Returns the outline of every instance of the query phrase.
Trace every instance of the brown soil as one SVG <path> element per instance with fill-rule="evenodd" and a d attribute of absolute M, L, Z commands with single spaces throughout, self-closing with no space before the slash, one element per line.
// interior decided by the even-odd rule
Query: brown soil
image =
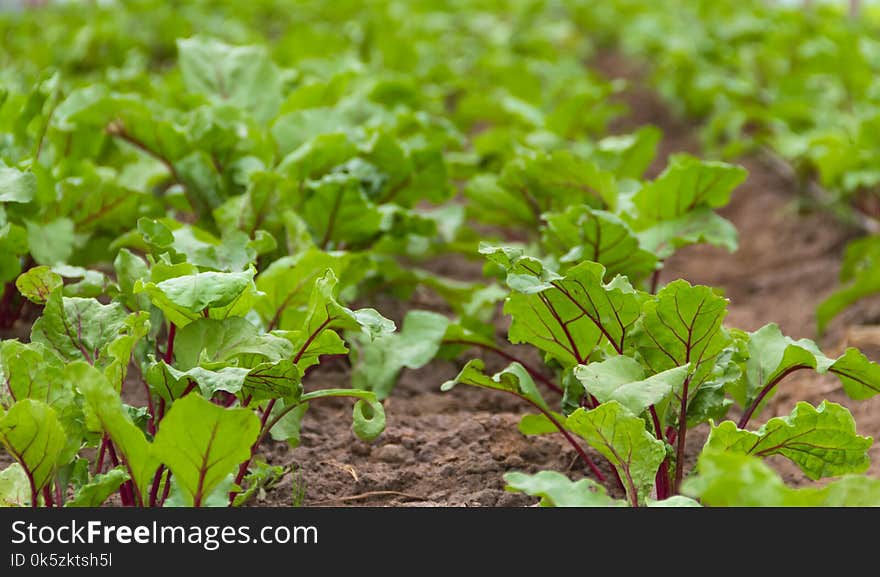
<path fill-rule="evenodd" d="M 349 430 L 351 403 L 314 404 L 304 420 L 301 447 L 291 450 L 281 443 L 268 448 L 266 455 L 271 462 L 293 465 L 296 475 L 288 474 L 277 487 L 254 504 L 268 506 L 290 506 L 293 489 L 304 489 L 303 505 L 440 506 L 515 506 L 533 504 L 535 499 L 504 492 L 502 474 L 507 471 L 561 470 L 576 478 L 586 472 L 569 447 L 557 436 L 526 438 L 517 432 L 516 422 L 529 407 L 491 391 L 461 390 L 440 394 L 439 385 L 454 374 L 460 365 L 438 361 L 417 372 L 405 370 L 400 383 L 386 404 L 387 430 L 371 445 L 357 440 Z M 727 325 L 751 330 L 775 321 L 789 336 L 815 338 L 814 309 L 835 288 L 842 248 L 855 233 L 825 213 L 798 213 L 798 189 L 756 156 L 740 160 L 750 174 L 723 212 L 740 230 L 740 248 L 734 255 L 709 247 L 693 247 L 681 251 L 667 263 L 660 282 L 678 278 L 722 288 L 731 301 Z M 650 173 L 660 173 L 669 154 L 681 151 L 699 154 L 700 148 L 692 125 L 673 116 L 654 93 L 639 84 L 640 72 L 615 55 L 603 55 L 593 64 L 609 77 L 624 77 L 632 84 L 620 97 L 632 112 L 613 127 L 621 133 L 650 122 L 665 131 L 660 153 Z M 851 407 L 862 435 L 877 436 L 880 431 L 880 399 L 857 403 L 847 400 L 835 379 L 795 373 L 786 380 L 760 419 L 788 413 L 796 401 L 805 400 L 815 404 L 826 398 Z M 880 301 L 861 303 L 837 319 L 820 343 L 831 353 L 840 351 L 846 343 L 861 347 L 872 358 L 880 357 L 880 331 L 856 327 L 880 321 Z M 459 278 L 479 278 L 479 265 L 459 259 L 442 263 L 443 272 Z M 806 483 L 796 468 L 780 460 L 772 461 L 790 484 Z M 705 429 L 692 432 L 688 440 L 690 462 L 705 438 Z M 380 310 L 400 319 L 405 309 L 390 300 Z M 872 474 L 880 474 L 880 449 L 874 448 Z M 435 301 L 423 294 L 418 306 L 431 306 Z M 497 328 L 502 340 L 505 330 L 503 319 Z M 488 363 L 501 366 L 497 359 L 486 358 Z M 345 373 L 336 373 L 334 379 L 346 379 Z"/>

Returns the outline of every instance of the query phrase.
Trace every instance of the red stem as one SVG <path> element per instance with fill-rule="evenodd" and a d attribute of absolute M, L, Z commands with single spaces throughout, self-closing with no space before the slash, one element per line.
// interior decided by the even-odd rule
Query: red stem
<path fill-rule="evenodd" d="M 677 494 L 683 477 L 684 455 L 686 446 L 687 420 L 687 410 L 690 375 L 684 380 L 681 399 L 678 429 L 677 440 L 676 455 L 675 474 L 672 489 L 672 494 Z"/>
<path fill-rule="evenodd" d="M 655 485 L 657 493 L 657 499 L 662 500 L 669 497 L 669 479 L 668 458 L 665 456 L 660 465 L 655 478 Z M 650 412 L 655 431 L 655 435 L 659 440 L 663 440 L 663 431 L 654 404 L 650 408 Z"/>
<path fill-rule="evenodd" d="M 135 502 L 132 484 L 132 480 L 127 480 L 120 488 L 120 496 L 123 506 L 135 506 Z M 107 448 L 108 454 L 112 464 L 116 468 L 119 464 L 119 460 L 115 451 L 112 441 L 108 441 Z"/>
<path fill-rule="evenodd" d="M 155 474 L 154 477 L 149 497 L 149 506 L 153 507 L 157 506 L 158 494 L 158 490 L 161 483 L 162 474 L 164 473 L 164 465 L 160 465 Z"/>
<path fill-rule="evenodd" d="M 44 503 L 47 508 L 55 507 L 52 497 L 50 486 L 48 484 L 43 487 L 42 494 L 43 492 Z"/>
<path fill-rule="evenodd" d="M 164 360 L 166 364 L 170 365 L 173 359 L 174 343 L 176 332 L 176 325 L 170 322 L 169 327 L 166 350 Z"/>
<path fill-rule="evenodd" d="M 102 438 L 101 445 L 99 451 L 94 474 L 96 475 L 102 473 L 103 465 L 106 453 L 107 445 L 109 441 L 109 436 L 105 433 Z"/>
<path fill-rule="evenodd" d="M 776 378 L 765 386 L 749 406 L 737 425 L 739 429 L 744 429 L 753 415 L 757 408 L 763 400 L 782 379 L 794 372 L 801 369 L 810 368 L 806 365 L 796 365 L 787 369 Z"/>
<path fill-rule="evenodd" d="M 267 405 L 262 415 L 261 419 L 260 434 L 256 440 L 252 445 L 250 455 L 247 460 L 243 462 L 240 466 L 234 482 L 236 485 L 240 485 L 244 478 L 255 453 L 268 432 L 265 428 L 271 413 L 276 403 L 277 399 L 272 399 Z M 231 491 L 229 495 L 230 506 L 238 492 L 236 491 Z"/>

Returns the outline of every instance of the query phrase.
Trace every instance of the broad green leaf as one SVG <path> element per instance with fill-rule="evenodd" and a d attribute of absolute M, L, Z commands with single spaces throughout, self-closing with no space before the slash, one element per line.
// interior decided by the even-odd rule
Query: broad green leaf
<path fill-rule="evenodd" d="M 516 472 L 509 472 L 504 475 L 504 479 L 507 484 L 505 489 L 512 492 L 522 492 L 532 496 L 541 498 L 540 503 L 542 507 L 616 507 L 627 506 L 625 501 L 613 498 L 607 495 L 605 488 L 594 481 L 586 478 L 574 482 L 561 473 L 553 471 L 541 471 L 533 475 Z"/>
<path fill-rule="evenodd" d="M 635 415 L 639 415 L 652 405 L 659 403 L 670 395 L 674 391 L 680 389 L 690 370 L 688 365 L 667 370 L 643 379 L 643 371 L 638 362 L 628 357 L 620 356 L 601 362 L 575 367 L 575 376 L 580 380 L 587 392 L 593 395 L 601 403 L 614 400 L 618 402 Z"/>
<path fill-rule="evenodd" d="M 53 265 L 66 262 L 71 256 L 75 247 L 74 224 L 69 218 L 61 218 L 47 223 L 39 223 L 31 221 L 26 221 L 27 236 L 31 255 L 37 264 L 46 265 Z"/>
<path fill-rule="evenodd" d="M 117 255 L 113 263 L 118 287 L 124 303 L 134 310 L 148 310 L 150 301 L 146 294 L 134 295 L 134 285 L 139 280 L 143 281 L 148 278 L 149 272 L 147 264 L 143 259 L 123 247 Z"/>
<path fill-rule="evenodd" d="M 608 136 L 599 141 L 594 155 L 601 168 L 611 171 L 619 178 L 627 178 L 638 179 L 642 177 L 656 155 L 656 150 L 663 133 L 655 126 L 644 126 L 629 134 Z"/>
<path fill-rule="evenodd" d="M 864 475 L 847 475 L 822 487 L 805 487 L 797 489 L 786 486 L 778 474 L 759 458 L 751 455 L 708 448 L 699 456 L 696 472 L 684 482 L 682 489 L 684 493 L 699 499 L 705 506 L 754 507 L 880 507 L 880 480 Z"/>
<path fill-rule="evenodd" d="M 669 164 L 660 176 L 637 192 L 633 198 L 633 203 L 638 210 L 637 223 L 637 230 L 641 230 L 654 223 L 677 219 L 695 209 L 705 207 L 712 209 L 721 207 L 727 204 L 734 189 L 746 179 L 747 172 L 744 168 L 717 161 L 703 161 L 685 154 L 676 154 L 671 157 Z"/>
<path fill-rule="evenodd" d="M 66 444 L 66 435 L 56 413 L 47 403 L 31 399 L 22 399 L 14 404 L 0 419 L 0 440 L 8 452 L 26 471 L 34 494 L 50 482 L 58 464 L 57 460 Z"/>
<path fill-rule="evenodd" d="M 258 120 L 267 121 L 276 114 L 282 100 L 282 82 L 280 73 L 271 60 L 266 49 L 261 46 L 231 46 L 210 38 L 193 37 L 177 40 L 180 67 L 185 86 L 189 91 L 208 95 L 215 100 L 230 102 L 253 113 Z"/>
<path fill-rule="evenodd" d="M 130 478 L 128 474 L 123 467 L 117 467 L 103 474 L 96 475 L 92 481 L 78 489 L 75 496 L 69 501 L 65 503 L 64 507 L 98 507 L 102 505 L 110 495 L 117 491 L 122 484 Z"/>
<path fill-rule="evenodd" d="M 868 450 L 873 442 L 871 438 L 857 435 L 855 422 L 850 412 L 840 405 L 824 401 L 816 408 L 805 402 L 799 402 L 789 416 L 772 418 L 758 430 L 754 432 L 738 429 L 732 421 L 726 421 L 713 428 L 707 441 L 708 447 L 765 457 L 774 454 L 780 454 L 795 462 L 810 479 L 864 472 L 869 466 Z"/>
<path fill-rule="evenodd" d="M 148 313 L 140 311 L 127 316 L 115 340 L 106 345 L 100 352 L 96 366 L 102 367 L 107 378 L 121 392 L 132 356 L 133 351 L 138 342 L 148 334 L 150 327 Z"/>
<path fill-rule="evenodd" d="M 844 390 L 849 397 L 856 400 L 862 400 L 870 398 L 880 393 L 880 366 L 867 358 L 862 352 L 854 348 L 848 348 L 844 354 L 840 357 L 828 368 L 828 372 L 835 374 L 842 382 Z"/>
<path fill-rule="evenodd" d="M 117 303 L 105 305 L 94 299 L 61 297 L 61 290 L 57 289 L 49 295 L 42 315 L 33 325 L 31 331 L 31 340 L 44 345 L 68 361 L 83 360 L 95 365 L 103 349 L 118 338 L 121 333 L 126 332 L 128 315 L 123 306 Z"/>
<path fill-rule="evenodd" d="M 514 291 L 505 303 L 504 312 L 513 318 L 508 336 L 513 343 L 529 342 L 568 367 L 586 362 L 595 348 L 607 341 L 615 350 L 623 351 L 626 337 L 640 315 L 642 296 L 621 276 L 606 284 L 603 280 L 605 271 L 601 264 L 585 262 L 568 270 L 563 278 L 548 271 L 535 259 L 520 256 L 506 249 L 480 248 L 496 263 L 505 264 L 508 271 L 508 284 Z"/>
<path fill-rule="evenodd" d="M 18 277 L 15 284 L 21 294 L 33 303 L 42 305 L 45 304 L 51 292 L 62 286 L 63 282 L 61 276 L 55 273 L 47 266 L 38 266 L 32 268 Z"/>
<path fill-rule="evenodd" d="M 711 374 L 717 356 L 729 345 L 730 337 L 721 325 L 726 315 L 727 300 L 714 292 L 710 287 L 692 286 L 684 280 L 677 280 L 668 284 L 652 299 L 645 303 L 639 332 L 638 348 L 643 360 L 654 374 L 676 367 L 690 364 L 689 388 L 688 396 L 692 397 Z"/>
<path fill-rule="evenodd" d="M 249 370 L 245 368 L 232 366 L 224 366 L 213 369 L 209 369 L 197 366 L 184 371 L 179 370 L 161 360 L 149 368 L 146 375 L 146 379 L 151 389 L 166 401 L 171 402 L 183 395 L 193 382 L 197 385 L 202 395 L 209 399 L 219 390 L 237 395 L 241 390 Z"/>
<path fill-rule="evenodd" d="M 661 260 L 669 258 L 677 249 L 694 244 L 707 244 L 724 249 L 732 253 L 738 249 L 738 233 L 734 224 L 709 209 L 702 208 L 693 210 L 675 219 L 661 221 L 654 225 L 639 231 L 635 235 L 641 247 Z"/>
<path fill-rule="evenodd" d="M 210 318 L 226 318 L 230 316 L 243 316 L 245 310 L 240 310 L 249 297 L 253 298 L 256 291 L 253 279 L 256 270 L 250 269 L 242 272 L 228 273 L 209 271 L 170 278 L 157 283 L 151 282 L 136 281 L 133 290 L 135 294 L 142 292 L 148 294 L 151 300 L 165 315 L 168 320 L 179 327 L 183 327 L 195 320 L 204 316 L 203 311 L 208 310 Z"/>
<path fill-rule="evenodd" d="M 449 324 L 448 317 L 432 312 L 414 310 L 407 312 L 400 332 L 382 336 L 372 340 L 357 338 L 360 343 L 359 352 L 359 359 L 352 372 L 352 387 L 374 391 L 380 400 L 389 396 L 402 368 L 419 369 L 431 361 L 438 352 Z"/>
<path fill-rule="evenodd" d="M 643 504 L 650 494 L 658 468 L 666 455 L 665 444 L 647 432 L 644 420 L 633 415 L 622 405 L 615 401 L 609 401 L 592 410 L 578 409 L 569 416 L 565 427 L 583 438 L 595 449 L 608 459 L 617 471 L 626 490 L 628 500 L 630 504 Z"/>
<path fill-rule="evenodd" d="M 5 507 L 23 507 L 30 504 L 31 496 L 31 487 L 26 472 L 19 463 L 15 462 L 4 469 L 0 472 L 0 508 Z"/>
<path fill-rule="evenodd" d="M 249 458 L 251 447 L 256 440 L 260 430 L 260 420 L 253 411 L 246 409 L 226 409 L 196 395 L 188 395 L 175 401 L 161 423 L 153 445 L 154 453 L 172 472 L 179 485 L 185 492 L 192 505 L 200 506 L 213 489 L 242 462 Z"/>
<path fill-rule="evenodd" d="M 85 400 L 87 424 L 107 434 L 121 457 L 137 492 L 140 503 L 145 503 L 155 473 L 160 463 L 153 451 L 153 446 L 149 443 L 141 430 L 134 423 L 124 407 L 118 392 L 101 372 L 82 362 L 68 364 L 68 369 L 76 378 L 77 385 Z"/>
<path fill-rule="evenodd" d="M 174 355 L 175 365 L 178 369 L 186 370 L 200 365 L 207 366 L 211 363 L 223 362 L 241 367 L 251 368 L 263 362 L 275 362 L 293 355 L 293 348 L 288 340 L 262 331 L 248 320 L 240 317 L 232 317 L 225 319 L 199 318 L 177 331 L 175 339 Z"/>
<path fill-rule="evenodd" d="M 823 355 L 814 342 L 807 339 L 794 340 L 783 335 L 777 324 L 771 323 L 748 335 L 748 356 L 743 377 L 737 384 L 728 386 L 730 392 L 743 407 L 747 407 L 765 387 L 782 379 L 790 372 L 803 368 L 815 369 L 822 374 L 833 362 Z M 765 400 L 772 395 L 767 394 Z"/>
<path fill-rule="evenodd" d="M 610 279 L 619 273 L 628 276 L 632 282 L 645 277 L 654 271 L 657 265 L 657 257 L 640 247 L 640 242 L 627 224 L 613 214 L 584 205 L 568 207 L 564 212 L 543 215 L 547 224 L 543 231 L 542 240 L 545 248 L 558 256 L 561 263 L 578 263 L 585 260 L 601 263 L 605 268 L 606 279 Z"/>
<path fill-rule="evenodd" d="M 539 413 L 537 414 L 526 414 L 522 416 L 518 425 L 519 431 L 525 435 L 537 435 L 555 433 L 559 432 L 557 425 L 545 414 Z M 560 424 L 565 423 L 567 417 L 562 414 L 551 411 L 548 413 Z"/>
<path fill-rule="evenodd" d="M 0 162 L 0 202 L 28 203 L 33 200 L 37 192 L 37 178 L 32 172 L 22 172 L 14 168 L 3 166 Z"/>
<path fill-rule="evenodd" d="M 485 365 L 481 359 L 471 359 L 454 379 L 447 381 L 441 385 L 441 390 L 445 392 L 450 390 L 458 384 L 462 384 L 501 391 L 511 393 L 522 398 L 546 411 L 551 410 L 541 395 L 531 377 L 521 364 L 514 362 L 503 370 L 490 377 L 483 372 Z"/>
<path fill-rule="evenodd" d="M 258 365 L 250 370 L 245 377 L 243 388 L 244 394 L 250 396 L 254 402 L 268 399 L 275 399 L 298 400 L 302 393 L 301 380 L 302 376 L 301 372 L 291 359 L 283 359 L 274 363 L 269 362 Z"/>

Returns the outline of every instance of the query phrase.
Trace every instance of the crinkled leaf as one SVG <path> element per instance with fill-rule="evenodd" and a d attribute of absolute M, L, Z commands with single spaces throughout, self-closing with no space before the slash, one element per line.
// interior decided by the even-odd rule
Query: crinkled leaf
<path fill-rule="evenodd" d="M 253 411 L 246 409 L 229 409 L 218 406 L 199 396 L 191 394 L 175 401 L 161 423 L 153 445 L 155 455 L 169 468 L 192 505 L 199 506 L 218 484 L 240 464 L 250 457 L 250 450 L 260 431 L 260 420 Z"/>
<path fill-rule="evenodd" d="M 175 366 L 183 370 L 187 370 L 201 364 L 223 362 L 249 368 L 261 363 L 278 361 L 293 354 L 293 348 L 287 339 L 263 332 L 248 320 L 240 317 L 231 317 L 226 319 L 199 318 L 176 332 L 174 354 Z"/>
<path fill-rule="evenodd" d="M 630 503 L 643 503 L 650 494 L 659 465 L 666 456 L 665 444 L 649 433 L 646 429 L 644 420 L 633 415 L 622 405 L 615 401 L 609 401 L 592 410 L 578 409 L 569 416 L 565 427 L 583 438 L 595 449 L 607 458 L 615 468 L 623 483 Z"/>
<path fill-rule="evenodd" d="M 607 495 L 605 488 L 592 480 L 585 478 L 575 482 L 563 474 L 555 471 L 541 471 L 533 475 L 517 472 L 509 472 L 504 475 L 504 479 L 507 484 L 505 489 L 512 492 L 521 492 L 533 496 L 541 498 L 540 503 L 542 507 L 614 507 L 627 506 L 625 501 L 613 498 Z"/>
<path fill-rule="evenodd" d="M 726 421 L 713 428 L 707 441 L 707 447 L 739 452 L 764 457 L 775 454 L 781 454 L 796 463 L 807 476 L 814 480 L 824 477 L 864 472 L 869 466 L 868 450 L 872 443 L 872 438 L 857 435 L 854 419 L 847 409 L 837 404 L 824 401 L 816 408 L 805 402 L 800 402 L 788 417 L 774 417 L 755 432 L 738 429 L 732 421 Z"/>
<path fill-rule="evenodd" d="M 31 331 L 31 341 L 43 344 L 68 361 L 85 360 L 92 364 L 96 363 L 102 350 L 109 344 L 118 338 L 119 334 L 125 331 L 128 315 L 123 306 L 117 303 L 105 305 L 94 299 L 61 297 L 61 291 L 57 289 L 48 297 L 42 316 L 33 324 Z"/>
<path fill-rule="evenodd" d="M 371 340 L 360 338 L 359 359 L 352 372 L 352 387 L 374 391 L 379 399 L 387 398 L 395 384 L 402 368 L 419 369 L 433 359 L 439 349 L 449 324 L 448 317 L 437 313 L 415 310 L 407 312 L 400 332 L 386 335 Z"/>

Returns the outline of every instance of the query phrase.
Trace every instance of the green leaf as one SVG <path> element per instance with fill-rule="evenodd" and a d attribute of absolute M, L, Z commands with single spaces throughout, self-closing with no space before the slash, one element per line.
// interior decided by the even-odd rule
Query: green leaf
<path fill-rule="evenodd" d="M 807 487 L 796 489 L 786 486 L 778 474 L 759 458 L 751 455 L 714 449 L 707 449 L 699 457 L 695 473 L 684 482 L 682 489 L 686 494 L 699 499 L 705 506 L 752 507 L 873 507 L 880 506 L 880 480 L 863 475 L 849 475 L 821 487 Z"/>
<path fill-rule="evenodd" d="M 136 494 L 141 504 L 146 503 L 151 483 L 160 463 L 144 434 L 132 421 L 122 402 L 118 392 L 101 372 L 83 362 L 76 362 L 68 365 L 68 371 L 75 376 L 78 387 L 85 400 L 87 420 L 95 429 L 106 433 L 114 444 L 127 470 L 136 490 Z"/>
<path fill-rule="evenodd" d="M 692 397 L 711 375 L 717 356 L 730 344 L 730 337 L 721 325 L 726 315 L 727 300 L 714 292 L 710 287 L 692 286 L 684 280 L 677 280 L 668 284 L 651 300 L 645 302 L 637 347 L 644 361 L 652 372 L 656 374 L 675 367 L 690 364 L 690 386 L 687 396 Z"/>
<path fill-rule="evenodd" d="M 128 474 L 123 467 L 117 467 L 103 474 L 96 475 L 92 481 L 78 489 L 75 496 L 69 501 L 65 503 L 64 507 L 98 507 L 102 505 L 110 495 L 117 491 L 122 484 L 130 478 Z"/>
<path fill-rule="evenodd" d="M 65 282 L 61 279 L 61 275 L 55 274 L 48 266 L 36 266 L 15 279 L 15 285 L 19 292 L 30 301 L 39 305 L 46 304 L 46 300 L 51 292 L 61 286 Z"/>
<path fill-rule="evenodd" d="M 554 423 L 546 414 L 539 413 L 537 414 L 526 414 L 522 416 L 518 425 L 519 431 L 525 435 L 539 435 L 559 432 L 559 428 Z M 563 423 L 567 420 L 565 415 L 551 411 L 549 414 L 559 423 Z"/>
<path fill-rule="evenodd" d="M 27 172 L 22 172 L 14 168 L 7 167 L 0 164 L 0 202 L 28 203 L 36 196 L 37 190 L 37 177 L 33 173 Z"/>
<path fill-rule="evenodd" d="M 224 363 L 241 367 L 251 368 L 263 362 L 275 362 L 293 355 L 293 347 L 288 340 L 273 334 L 264 333 L 247 319 L 240 317 L 232 317 L 225 319 L 200 318 L 178 330 L 175 338 L 174 357 L 176 367 L 185 370 L 201 365 L 206 367 L 214 363 Z"/>
<path fill-rule="evenodd" d="M 619 356 L 610 358 L 604 361 L 575 367 L 575 375 L 585 387 L 586 391 L 594 396 L 601 403 L 613 400 L 618 402 L 635 415 L 640 415 L 649 407 L 664 400 L 675 390 L 679 390 L 687 376 L 689 369 L 688 365 L 667 370 L 643 379 L 643 371 L 639 363 L 629 357 Z"/>
<path fill-rule="evenodd" d="M 48 265 L 53 265 L 66 262 L 71 256 L 75 247 L 74 240 L 74 222 L 67 218 L 60 218 L 47 223 L 26 222 L 27 233 L 31 256 L 37 264 Z"/>
<path fill-rule="evenodd" d="M 594 155 L 601 168 L 611 171 L 619 178 L 625 178 L 640 179 L 648 168 L 656 155 L 656 150 L 662 136 L 662 132 L 654 126 L 644 126 L 630 134 L 608 136 L 599 141 Z"/>
<path fill-rule="evenodd" d="M 17 462 L 11 464 L 0 472 L 0 508 L 5 507 L 22 507 L 30 505 L 31 495 L 31 487 L 26 473 L 22 466 Z"/>
<path fill-rule="evenodd" d="M 647 432 L 644 420 L 633 415 L 622 405 L 615 401 L 609 401 L 592 410 L 578 409 L 569 416 L 565 427 L 585 439 L 591 446 L 607 458 L 616 469 L 626 489 L 628 500 L 631 504 L 643 503 L 649 495 L 659 466 L 666 456 L 665 444 Z"/>
<path fill-rule="evenodd" d="M 135 294 L 142 292 L 148 294 L 151 300 L 165 315 L 168 320 L 179 327 L 183 327 L 193 321 L 203 317 L 203 311 L 208 310 L 210 318 L 226 318 L 230 316 L 242 316 L 248 307 L 242 306 L 248 303 L 248 295 L 254 296 L 256 290 L 253 279 L 256 270 L 252 269 L 243 272 L 227 273 L 209 271 L 170 278 L 157 283 L 136 281 L 133 289 Z"/>
<path fill-rule="evenodd" d="M 382 214 L 373 203 L 369 201 L 361 188 L 361 181 L 359 176 L 336 172 L 323 177 L 319 180 L 309 182 L 307 186 L 308 196 L 303 204 L 301 215 L 310 228 L 316 243 L 322 247 L 356 244 L 368 240 L 379 232 L 382 221 Z"/>
<path fill-rule="evenodd" d="M 777 382 L 793 371 L 803 368 L 814 369 L 823 374 L 833 362 L 823 355 L 814 342 L 807 339 L 794 340 L 783 335 L 777 324 L 771 323 L 748 335 L 748 357 L 742 379 L 737 383 L 727 387 L 730 392 L 743 407 L 748 406 L 767 385 Z M 764 399 L 768 399 L 771 395 L 767 394 Z"/>
<path fill-rule="evenodd" d="M 251 447 L 256 440 L 260 430 L 260 419 L 249 409 L 225 409 L 197 395 L 188 395 L 175 401 L 160 425 L 153 446 L 156 455 L 171 471 L 193 506 L 200 506 L 213 489 L 242 462 L 246 461 L 250 456 Z"/>
<path fill-rule="evenodd" d="M 638 211 L 637 230 L 645 229 L 647 224 L 677 219 L 695 209 L 704 207 L 712 209 L 721 207 L 727 204 L 734 189 L 746 179 L 747 172 L 744 168 L 717 161 L 704 161 L 685 154 L 676 154 L 671 157 L 668 166 L 658 178 L 645 186 L 635 194 L 632 200 Z"/>
<path fill-rule="evenodd" d="M 732 421 L 726 421 L 713 428 L 706 443 L 707 447 L 765 457 L 779 453 L 795 462 L 808 477 L 815 480 L 824 477 L 864 472 L 870 464 L 867 452 L 873 442 L 871 438 L 857 435 L 855 422 L 850 412 L 840 405 L 824 401 L 816 408 L 805 402 L 799 402 L 789 416 L 772 418 L 758 430 L 754 432 L 738 429 Z"/>
<path fill-rule="evenodd" d="M 505 303 L 504 312 L 513 318 L 508 336 L 513 343 L 529 342 L 559 361 L 565 368 L 586 362 L 596 347 L 607 341 L 615 350 L 622 352 L 626 337 L 640 315 L 642 296 L 621 276 L 606 284 L 603 280 L 605 271 L 601 264 L 585 262 L 572 268 L 562 277 L 544 269 L 539 260 L 523 257 L 508 249 L 483 247 L 480 251 L 508 269 L 507 283 L 514 291 Z"/>
<path fill-rule="evenodd" d="M 663 221 L 639 231 L 635 235 L 641 247 L 662 260 L 671 257 L 679 248 L 696 244 L 709 244 L 734 253 L 738 247 L 738 233 L 734 224 L 709 209 L 703 208 L 693 210 L 678 218 Z"/>
<path fill-rule="evenodd" d="M 326 342 L 321 340 L 321 335 L 332 330 L 359 331 L 371 339 L 392 332 L 395 327 L 393 322 L 383 317 L 373 309 L 360 309 L 354 312 L 338 303 L 334 295 L 337 279 L 332 270 L 328 270 L 313 285 L 307 309 L 300 314 L 299 318 L 291 317 L 291 321 L 302 327 L 299 331 L 291 332 L 288 336 L 293 344 L 295 352 L 294 362 L 303 370 L 317 361 L 317 355 Z"/>
<path fill-rule="evenodd" d="M 38 492 L 52 480 L 60 456 L 66 444 L 66 435 L 56 413 L 47 403 L 31 399 L 23 399 L 13 404 L 10 408 L 0 419 L 0 440 L 8 452 L 27 472 L 33 494 Z"/>
<path fill-rule="evenodd" d="M 206 94 L 220 102 L 226 101 L 252 112 L 259 121 L 266 121 L 275 116 L 282 101 L 282 83 L 280 73 L 272 62 L 265 47 L 259 46 L 231 46 L 210 38 L 194 37 L 186 39 L 178 39 L 179 62 L 185 86 L 189 91 Z"/>
<path fill-rule="evenodd" d="M 841 380 L 844 390 L 849 397 L 856 400 L 862 400 L 870 398 L 880 393 L 880 366 L 867 358 L 862 352 L 854 348 L 848 348 L 843 355 L 836 360 L 827 370 L 834 374 Z"/>
<path fill-rule="evenodd" d="M 309 403 L 299 403 L 293 408 L 286 412 L 288 406 L 286 402 L 282 400 L 276 403 L 269 418 L 273 419 L 283 411 L 286 411 L 283 416 L 276 423 L 269 432 L 270 436 L 277 441 L 285 441 L 293 448 L 299 446 L 302 420 L 309 407 Z"/>
<path fill-rule="evenodd" d="M 441 385 L 441 390 L 445 392 L 450 390 L 458 384 L 462 384 L 501 391 L 511 393 L 537 406 L 546 411 L 550 411 L 549 407 L 538 390 L 533 380 L 523 366 L 515 362 L 510 364 L 503 370 L 490 377 L 483 372 L 485 365 L 481 359 L 471 359 L 454 379 L 447 381 Z"/>
<path fill-rule="evenodd" d="M 594 481 L 586 478 L 574 482 L 561 473 L 553 471 L 541 471 L 533 475 L 516 472 L 509 472 L 503 476 L 507 484 L 505 489 L 512 492 L 522 492 L 532 496 L 541 498 L 540 503 L 542 507 L 614 507 L 627 506 L 625 501 L 613 498 L 607 495 L 605 488 Z"/>
<path fill-rule="evenodd" d="M 434 312 L 414 310 L 407 312 L 400 332 L 381 336 L 371 341 L 363 338 L 357 338 L 360 344 L 359 359 L 352 372 L 352 387 L 374 391 L 379 399 L 384 399 L 390 394 L 402 369 L 407 368 L 415 370 L 421 368 L 433 359 L 439 350 L 450 320 L 445 316 Z"/>
<path fill-rule="evenodd" d="M 613 214 L 584 205 L 568 207 L 564 212 L 543 215 L 547 223 L 542 235 L 543 244 L 548 250 L 557 255 L 561 263 L 578 263 L 585 260 L 601 263 L 606 269 L 605 275 L 608 280 L 618 274 L 622 274 L 635 281 L 652 273 L 657 265 L 657 257 L 640 247 L 640 241 L 626 223 Z"/>
<path fill-rule="evenodd" d="M 117 303 L 105 305 L 94 299 L 61 297 L 61 290 L 57 289 L 49 295 L 42 315 L 33 325 L 31 331 L 31 341 L 45 345 L 67 361 L 83 360 L 95 365 L 105 347 L 117 339 L 121 333 L 126 332 L 128 315 L 123 306 Z"/>

